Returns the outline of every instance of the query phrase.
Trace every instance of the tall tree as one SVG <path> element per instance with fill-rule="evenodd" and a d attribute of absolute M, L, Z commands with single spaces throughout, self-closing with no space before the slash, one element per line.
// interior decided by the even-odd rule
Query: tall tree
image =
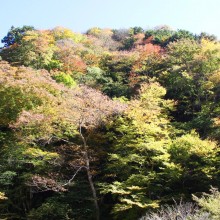
<path fill-rule="evenodd" d="M 160 178 L 163 169 L 167 168 L 169 161 L 169 155 L 167 151 L 170 141 L 168 128 L 169 128 L 168 122 L 166 118 L 166 105 L 168 108 L 168 103 L 160 98 L 165 94 L 165 89 L 160 86 L 156 83 L 151 83 L 141 86 L 139 99 L 132 100 L 124 116 L 112 121 L 109 127 L 109 137 L 112 142 L 112 149 L 110 150 L 109 159 L 106 165 L 107 167 L 106 171 L 107 183 L 102 185 L 102 193 L 111 195 L 114 202 L 113 211 L 119 220 L 123 215 L 125 219 L 132 219 L 136 218 L 147 208 L 155 208 L 159 206 L 160 196 L 162 193 L 160 185 L 162 180 Z"/>

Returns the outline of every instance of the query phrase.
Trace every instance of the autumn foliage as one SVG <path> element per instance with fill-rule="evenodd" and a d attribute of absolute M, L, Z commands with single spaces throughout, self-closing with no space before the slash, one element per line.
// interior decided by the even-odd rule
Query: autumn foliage
<path fill-rule="evenodd" d="M 167 25 L 148 30 L 138 27 L 127 29 L 113 29 L 93 27 L 83 34 L 61 27 L 48 30 L 37 30 L 30 26 L 19 28 L 12 27 L 2 41 L 4 45 L 0 51 L 0 219 L 34 219 L 38 220 L 53 219 L 137 219 L 144 215 L 143 219 L 153 219 L 166 216 L 178 216 L 174 212 L 178 209 L 183 217 L 188 204 L 196 209 L 184 216 L 197 219 L 207 216 L 218 219 L 219 200 L 218 196 L 220 160 L 219 156 L 220 110 L 220 43 L 214 36 L 203 33 L 197 35 L 185 30 L 172 30 Z M 211 189 L 212 195 L 204 194 Z M 197 202 L 201 209 L 192 203 Z M 210 206 L 213 200 L 214 207 Z"/>

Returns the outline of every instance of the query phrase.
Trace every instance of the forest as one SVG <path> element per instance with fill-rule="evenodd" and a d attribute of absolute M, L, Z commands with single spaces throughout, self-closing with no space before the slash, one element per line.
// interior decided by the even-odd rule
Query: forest
<path fill-rule="evenodd" d="M 215 36 L 207 33 L 195 34 L 185 30 L 174 30 L 165 25 L 145 30 L 139 26 L 126 29 L 111 29 L 94 27 L 83 33 L 77 33 L 63 27 L 58 27 L 48 30 L 38 30 L 31 26 L 11 27 L 2 40 L 3 45 L 0 49 L 0 219 L 7 220 L 130 220 L 220 220 L 220 148 L 220 42 Z"/>

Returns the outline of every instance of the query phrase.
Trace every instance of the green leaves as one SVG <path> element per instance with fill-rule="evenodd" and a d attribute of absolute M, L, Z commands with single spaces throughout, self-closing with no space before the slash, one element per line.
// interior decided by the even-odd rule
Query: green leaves
<path fill-rule="evenodd" d="M 202 206 L 202 210 L 207 212 L 211 214 L 211 218 L 215 220 L 219 219 L 220 217 L 220 204 L 219 206 L 220 198 L 220 194 L 217 188 L 212 187 L 210 190 L 210 194 L 204 193 L 203 194 L 200 198 L 194 195 L 193 194 L 193 199 L 198 203 L 201 208 Z"/>
<path fill-rule="evenodd" d="M 191 133 L 193 134 L 188 134 L 178 138 L 171 143 L 169 150 L 170 156 L 170 160 L 174 163 L 179 167 L 179 171 L 177 183 L 181 183 L 192 192 L 197 190 L 202 191 L 207 190 L 207 185 L 217 174 L 216 166 L 218 166 L 214 158 L 218 158 L 219 151 L 215 142 L 212 142 L 208 140 L 201 140 L 198 135 Z M 201 184 L 196 184 L 199 180 Z"/>
<path fill-rule="evenodd" d="M 1 41 L 3 44 L 4 42 L 4 47 L 8 47 L 14 44 L 20 44 L 23 36 L 24 36 L 27 31 L 35 30 L 34 29 L 34 27 L 30 26 L 24 26 L 20 28 L 21 27 L 15 28 L 13 25 L 7 34 Z"/>
<path fill-rule="evenodd" d="M 27 148 L 23 153 L 22 151 L 23 156 L 27 161 L 29 160 L 34 166 L 38 166 L 47 165 L 47 163 L 53 162 L 59 158 L 59 155 L 57 153 L 53 152 L 44 151 L 40 149 L 36 148 Z"/>
<path fill-rule="evenodd" d="M 106 184 L 102 189 L 102 193 L 111 193 L 113 197 L 117 198 L 120 202 L 114 206 L 113 211 L 117 213 L 127 210 L 140 212 L 147 208 L 151 207 L 153 208 L 158 207 L 158 200 L 155 196 L 158 189 L 156 185 L 160 183 L 160 175 L 166 167 L 169 162 L 169 155 L 167 151 L 167 148 L 170 142 L 167 128 L 168 122 L 166 118 L 165 101 L 161 98 L 165 93 L 165 89 L 156 83 L 151 83 L 141 86 L 139 98 L 128 103 L 128 108 L 124 116 L 116 119 L 108 129 L 115 131 L 111 131 L 110 136 L 114 135 L 112 146 L 112 152 L 109 156 L 109 160 L 107 166 L 107 176 L 112 177 L 113 182 Z M 134 217 L 139 215 L 133 213 Z"/>
<path fill-rule="evenodd" d="M 67 86 L 71 88 L 75 87 L 76 85 L 76 83 L 73 78 L 69 75 L 62 72 L 58 73 L 55 73 L 54 76 L 53 76 L 58 83 L 62 83 Z"/>
<path fill-rule="evenodd" d="M 219 152 L 218 148 L 220 125 L 220 107 L 219 103 L 220 91 L 220 44 L 211 36 L 204 34 L 197 36 L 185 30 L 172 31 L 167 25 L 144 32 L 141 26 L 123 30 L 92 28 L 85 34 L 77 34 L 68 29 L 59 27 L 51 30 L 34 30 L 29 27 L 12 28 L 3 40 L 5 45 L 0 52 L 2 59 L 10 62 L 12 66 L 4 61 L 0 62 L 0 189 L 1 206 L 0 211 L 0 218 L 51 219 L 92 219 L 94 212 L 93 201 L 98 215 L 100 206 L 101 218 L 118 219 L 137 219 L 147 210 L 154 209 L 167 202 L 171 203 L 174 199 L 189 199 L 191 193 L 207 191 L 210 184 L 219 185 Z M 215 202 L 203 200 L 208 203 Z"/>
<path fill-rule="evenodd" d="M 6 171 L 2 173 L 1 172 L 0 179 L 0 185 L 6 186 L 11 185 L 13 184 L 13 180 L 16 175 L 17 177 L 17 173 L 12 171 Z"/>

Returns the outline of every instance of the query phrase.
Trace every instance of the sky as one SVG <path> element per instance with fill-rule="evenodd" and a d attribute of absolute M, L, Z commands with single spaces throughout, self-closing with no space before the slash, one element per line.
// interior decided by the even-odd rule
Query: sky
<path fill-rule="evenodd" d="M 167 25 L 174 29 L 185 29 L 197 34 L 204 32 L 216 35 L 220 40 L 220 0 L 14 0 L 6 1 L 0 0 L 0 6 L 1 10 L 0 15 L 0 40 L 5 36 L 12 25 L 16 27 L 21 27 L 24 25 L 29 25 L 33 26 L 37 29 L 51 29 L 57 26 L 62 26 L 70 29 L 74 31 L 83 33 L 91 27 L 110 28 L 127 28 L 136 26 L 140 26 L 146 29 L 153 28 L 156 26 Z"/>

